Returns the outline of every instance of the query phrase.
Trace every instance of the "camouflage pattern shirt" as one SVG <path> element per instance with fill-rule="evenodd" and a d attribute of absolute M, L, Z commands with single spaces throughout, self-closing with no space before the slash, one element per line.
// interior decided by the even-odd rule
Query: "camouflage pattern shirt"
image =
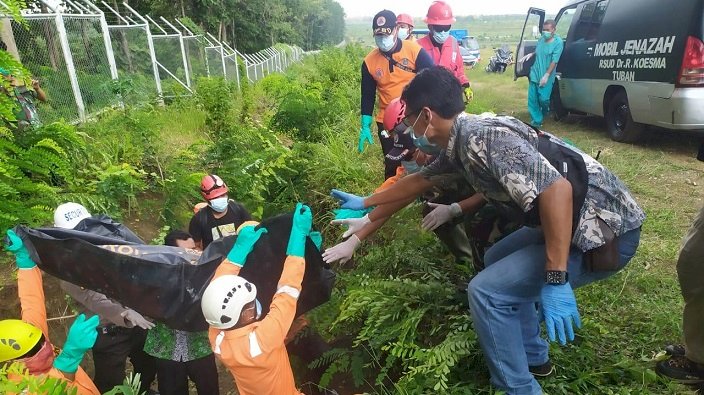
<path fill-rule="evenodd" d="M 536 197 L 562 176 L 538 151 L 538 133 L 514 117 L 492 116 L 478 116 L 462 113 L 456 119 L 451 131 L 447 149 L 430 165 L 421 170 L 421 174 L 439 185 L 452 179 L 452 173 L 460 173 L 468 183 L 508 218 L 520 218 L 533 208 Z M 571 243 L 583 251 L 587 251 L 603 245 L 606 241 L 597 219 L 602 219 L 617 236 L 641 226 L 645 218 L 644 213 L 623 183 L 611 172 L 590 156 L 550 135 L 551 140 L 580 154 L 584 160 L 588 174 L 588 187 L 585 200 L 580 212 L 577 228 Z"/>
<path fill-rule="evenodd" d="M 146 339 L 144 349 L 146 353 L 157 358 L 162 359 L 180 362 L 186 362 L 198 359 L 212 354 L 210 343 L 207 331 L 197 332 L 188 332 L 170 328 L 164 324 L 157 322 L 155 327 L 149 330 Z"/>

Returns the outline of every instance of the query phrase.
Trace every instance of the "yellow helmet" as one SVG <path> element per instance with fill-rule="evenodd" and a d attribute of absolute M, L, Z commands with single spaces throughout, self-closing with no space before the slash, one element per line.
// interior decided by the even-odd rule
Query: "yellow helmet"
<path fill-rule="evenodd" d="M 29 352 L 39 341 L 42 337 L 42 333 L 40 329 L 32 325 L 21 320 L 10 319 L 0 321 L 0 363 L 19 358 Z"/>

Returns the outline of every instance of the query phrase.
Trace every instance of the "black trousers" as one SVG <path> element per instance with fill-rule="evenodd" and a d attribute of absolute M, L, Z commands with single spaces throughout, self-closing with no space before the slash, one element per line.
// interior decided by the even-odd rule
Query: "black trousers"
<path fill-rule="evenodd" d="M 106 328 L 99 327 L 97 340 L 92 350 L 95 372 L 93 381 L 100 392 L 104 393 L 123 383 L 125 376 L 126 361 L 129 357 L 136 373 L 140 373 L 141 391 L 147 392 L 156 374 L 156 368 L 154 359 L 143 351 L 146 334 L 146 330 L 137 327 L 133 328 L 113 327 Z"/>
<path fill-rule="evenodd" d="M 198 395 L 219 395 L 218 375 L 214 353 L 205 357 L 191 361 L 185 362 L 174 361 L 156 358 L 156 367 L 158 378 L 158 387 L 160 395 L 189 395 L 188 379 L 194 382 Z"/>
<path fill-rule="evenodd" d="M 393 160 L 386 157 L 386 156 L 393 148 L 394 144 L 394 140 L 392 136 L 384 137 L 381 132 L 384 131 L 384 127 L 382 123 L 377 122 L 377 129 L 382 151 L 384 155 L 384 164 L 385 168 L 384 173 L 384 178 L 387 179 L 395 175 L 397 167 L 402 163 L 398 160 Z"/>

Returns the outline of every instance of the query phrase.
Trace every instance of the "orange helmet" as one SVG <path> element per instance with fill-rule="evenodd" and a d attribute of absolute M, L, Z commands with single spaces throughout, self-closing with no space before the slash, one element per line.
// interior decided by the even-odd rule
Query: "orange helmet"
<path fill-rule="evenodd" d="M 414 25 L 412 17 L 408 14 L 402 13 L 397 16 L 397 24 L 402 23 L 404 23 L 412 27 L 414 27 Z"/>
<path fill-rule="evenodd" d="M 450 6 L 446 2 L 442 1 L 434 1 L 429 8 L 426 16 L 423 20 L 429 25 L 450 25 L 456 21 L 454 17 Z"/>
<path fill-rule="evenodd" d="M 201 181 L 201 185 L 200 187 L 202 196 L 207 200 L 212 200 L 228 193 L 228 187 L 220 177 L 214 174 L 210 174 L 203 177 Z"/>
<path fill-rule="evenodd" d="M 404 116 L 406 105 L 400 98 L 396 98 L 389 103 L 384 111 L 383 125 L 385 130 L 391 133 L 398 125 L 402 123 Z"/>

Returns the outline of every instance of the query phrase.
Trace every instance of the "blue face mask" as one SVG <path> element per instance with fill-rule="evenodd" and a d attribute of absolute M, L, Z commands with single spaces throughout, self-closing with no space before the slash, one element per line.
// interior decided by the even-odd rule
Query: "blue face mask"
<path fill-rule="evenodd" d="M 421 170 L 421 166 L 418 165 L 416 161 L 401 161 L 401 164 L 407 174 L 413 174 Z"/>
<path fill-rule="evenodd" d="M 548 40 L 552 38 L 554 34 L 553 32 L 543 31 L 542 33 L 542 37 L 546 40 Z"/>
<path fill-rule="evenodd" d="M 259 319 L 261 316 L 262 311 L 262 307 L 258 299 L 255 299 L 256 311 L 256 319 Z"/>
<path fill-rule="evenodd" d="M 225 212 L 228 206 L 228 198 L 229 197 L 225 196 L 224 197 L 220 197 L 209 201 L 209 204 L 211 208 L 215 211 L 219 213 L 221 213 Z"/>
<path fill-rule="evenodd" d="M 394 48 L 395 44 L 395 39 L 394 35 L 376 35 L 375 38 L 375 42 L 380 51 L 385 52 L 389 52 Z"/>
<path fill-rule="evenodd" d="M 450 34 L 449 31 L 442 32 L 438 32 L 434 31 L 433 34 L 433 38 L 437 43 L 441 44 L 445 42 L 449 37 Z"/>
<path fill-rule="evenodd" d="M 409 29 L 407 28 L 399 28 L 398 31 L 397 35 L 399 40 L 405 40 L 409 35 Z"/>
<path fill-rule="evenodd" d="M 426 135 L 428 129 L 430 125 L 429 123 L 422 136 L 418 137 L 415 136 L 414 127 L 421 115 L 419 115 L 413 125 L 407 128 L 406 133 L 410 133 L 412 139 L 415 146 L 423 152 L 429 155 L 433 156 L 437 155 L 441 152 L 441 148 L 436 145 L 429 142 Z"/>

